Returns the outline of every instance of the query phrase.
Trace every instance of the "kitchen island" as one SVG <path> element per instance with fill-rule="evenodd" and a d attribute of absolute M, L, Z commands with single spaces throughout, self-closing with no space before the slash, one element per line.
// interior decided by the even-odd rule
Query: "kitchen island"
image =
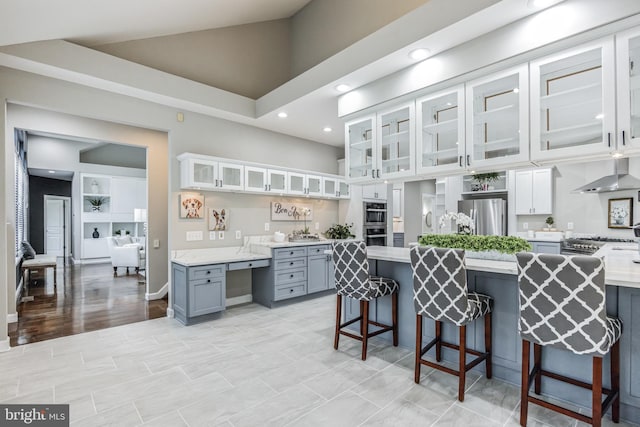
<path fill-rule="evenodd" d="M 625 323 L 621 341 L 621 415 L 624 420 L 640 421 L 640 305 L 640 264 L 633 263 L 633 259 L 640 258 L 637 244 L 605 244 L 596 255 L 605 258 L 607 311 L 609 315 L 618 317 Z M 492 317 L 493 376 L 514 384 L 520 384 L 521 340 L 518 333 L 519 308 L 518 297 L 517 268 L 515 262 L 484 260 L 466 258 L 469 290 L 491 295 L 494 300 Z M 413 286 L 409 252 L 408 248 L 376 247 L 367 247 L 371 273 L 395 279 L 400 285 L 398 300 L 399 345 L 414 350 L 415 342 L 415 310 L 413 304 Z M 544 353 L 543 365 L 557 369 L 566 375 L 591 382 L 591 358 L 548 347 Z M 543 379 L 543 394 L 590 408 L 590 395 L 588 391 L 551 380 Z M 391 322 L 391 297 L 385 297 L 371 303 L 370 319 L 383 323 Z M 467 326 L 467 344 L 472 348 L 481 348 L 484 344 L 484 331 L 482 323 L 475 322 Z M 423 328 L 423 343 L 435 338 L 434 322 L 427 319 Z M 347 318 L 357 317 L 359 308 L 357 302 L 348 300 L 344 311 Z M 448 341 L 457 342 L 457 331 L 452 325 L 444 323 L 443 333 Z M 457 352 L 443 348 L 443 356 L 446 360 L 457 361 Z M 609 385 L 608 355 L 605 359 L 604 385 Z M 484 371 L 482 364 L 473 369 Z M 382 339 L 392 339 L 383 334 Z"/>

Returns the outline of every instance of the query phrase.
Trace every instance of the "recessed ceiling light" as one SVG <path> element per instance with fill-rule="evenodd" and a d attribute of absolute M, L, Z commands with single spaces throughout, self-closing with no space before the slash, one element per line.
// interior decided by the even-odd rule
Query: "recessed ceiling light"
<path fill-rule="evenodd" d="M 409 57 L 414 60 L 420 60 L 425 59 L 429 56 L 430 52 L 430 50 L 425 48 L 419 48 L 413 50 L 409 52 Z"/>
<path fill-rule="evenodd" d="M 596 119 L 600 120 L 604 118 L 604 114 L 601 113 L 597 115 L 596 114 L 595 119 Z"/>
<path fill-rule="evenodd" d="M 277 114 L 279 118 L 287 118 L 288 116 L 288 114 L 286 112 L 282 111 Z"/>
<path fill-rule="evenodd" d="M 527 5 L 530 8 L 544 8 L 549 6 L 553 4 L 555 0 L 528 0 Z"/>
<path fill-rule="evenodd" d="M 323 128 L 323 131 L 329 133 L 327 132 L 332 132 L 332 128 L 328 126 L 327 126 Z"/>
<path fill-rule="evenodd" d="M 345 92 L 350 90 L 350 86 L 346 84 L 339 84 L 334 88 L 338 91 L 341 92 Z"/>

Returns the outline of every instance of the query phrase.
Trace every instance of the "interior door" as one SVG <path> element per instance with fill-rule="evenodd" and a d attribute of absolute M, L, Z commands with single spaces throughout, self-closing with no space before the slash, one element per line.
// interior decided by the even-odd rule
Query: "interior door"
<path fill-rule="evenodd" d="M 46 201 L 45 236 L 45 250 L 47 255 L 64 256 L 64 201 L 60 199 L 47 199 Z"/>

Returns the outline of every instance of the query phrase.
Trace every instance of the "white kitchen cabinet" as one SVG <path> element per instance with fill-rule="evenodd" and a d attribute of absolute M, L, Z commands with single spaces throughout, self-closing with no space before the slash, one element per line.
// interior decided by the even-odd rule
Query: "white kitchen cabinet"
<path fill-rule="evenodd" d="M 176 157 L 180 161 L 181 181 L 181 188 L 191 189 L 241 191 L 244 190 L 244 168 L 242 164 L 230 162 L 222 162 L 189 153 L 184 153 Z"/>
<path fill-rule="evenodd" d="M 267 169 L 267 178 L 268 192 L 272 193 L 285 194 L 288 192 L 288 185 L 287 187 L 288 179 L 288 175 L 286 171 L 274 169 Z"/>
<path fill-rule="evenodd" d="M 516 215 L 552 215 L 553 185 L 552 181 L 553 173 L 553 169 L 549 168 L 543 169 L 521 170 L 515 171 L 515 211 Z"/>
<path fill-rule="evenodd" d="M 306 175 L 301 173 L 289 172 L 287 173 L 288 187 L 288 194 L 293 195 L 306 195 Z"/>
<path fill-rule="evenodd" d="M 338 180 L 334 178 L 322 177 L 322 195 L 325 197 L 335 198 L 339 197 L 339 193 Z"/>
<path fill-rule="evenodd" d="M 345 123 L 345 154 L 346 176 L 350 182 L 360 182 L 373 180 L 377 171 L 377 159 L 374 159 L 374 145 L 376 128 L 375 125 L 375 115 L 370 115 Z"/>
<path fill-rule="evenodd" d="M 624 154 L 640 152 L 640 29 L 635 29 L 616 35 L 617 105 L 617 143 L 616 150 Z"/>
<path fill-rule="evenodd" d="M 236 163 L 218 162 L 218 185 L 219 189 L 234 191 L 244 191 L 244 166 Z"/>
<path fill-rule="evenodd" d="M 244 191 L 285 194 L 287 191 L 287 172 L 281 170 L 245 165 L 244 168 Z"/>
<path fill-rule="evenodd" d="M 381 183 L 376 184 L 370 184 L 362 186 L 362 199 L 381 200 L 387 200 L 387 184 Z"/>
<path fill-rule="evenodd" d="M 526 64 L 468 82 L 466 86 L 466 148 L 465 157 L 462 162 L 468 170 L 488 170 L 494 166 L 524 164 L 529 161 L 529 107 L 528 73 Z"/>
<path fill-rule="evenodd" d="M 350 184 L 343 180 L 338 181 L 338 195 L 340 199 L 350 199 L 351 197 L 351 188 Z"/>
<path fill-rule="evenodd" d="M 377 114 L 378 140 L 375 146 L 375 156 L 378 160 L 376 178 L 383 179 L 411 176 L 415 174 L 415 120 L 414 103 L 412 102 L 404 105 L 383 111 Z"/>
<path fill-rule="evenodd" d="M 417 163 L 417 173 L 421 174 L 458 171 L 462 169 L 466 160 L 465 141 L 465 109 L 464 84 L 456 87 L 425 96 L 416 101 L 417 151 L 416 157 Z"/>
<path fill-rule="evenodd" d="M 305 177 L 306 194 L 310 196 L 315 196 L 319 197 L 324 195 L 322 177 L 317 175 L 313 175 L 307 174 Z"/>
<path fill-rule="evenodd" d="M 531 76 L 531 158 L 535 161 L 542 161 L 572 158 L 578 153 L 582 156 L 600 155 L 615 151 L 616 147 L 615 63 L 613 36 L 530 62 Z"/>

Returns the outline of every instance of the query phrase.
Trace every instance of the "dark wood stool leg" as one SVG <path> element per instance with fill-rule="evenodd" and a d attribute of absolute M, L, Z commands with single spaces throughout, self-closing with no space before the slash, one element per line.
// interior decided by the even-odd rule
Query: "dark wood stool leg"
<path fill-rule="evenodd" d="M 486 376 L 488 379 L 492 378 L 492 335 L 491 326 L 492 322 L 491 315 L 491 311 L 485 315 L 484 335 L 485 343 L 485 352 L 488 354 L 485 360 L 486 372 Z"/>
<path fill-rule="evenodd" d="M 421 358 L 422 344 L 422 316 L 419 314 L 417 314 L 416 319 L 416 334 L 415 357 L 414 380 L 415 384 L 419 384 L 420 380 L 421 363 L 420 362 Z"/>
<path fill-rule="evenodd" d="M 365 329 L 364 322 L 364 318 L 362 317 L 364 312 L 364 301 L 360 301 L 359 303 L 360 307 L 360 314 L 361 318 L 360 323 L 360 335 L 363 336 L 364 334 Z"/>
<path fill-rule="evenodd" d="M 466 377 L 466 372 L 465 368 L 466 362 L 466 326 L 460 326 L 459 329 L 460 336 L 459 353 L 459 381 L 458 400 L 462 403 L 464 400 L 464 396 Z"/>
<path fill-rule="evenodd" d="M 542 370 L 541 363 L 542 345 L 534 343 L 534 368 L 537 367 L 538 371 L 535 377 L 534 386 L 534 392 L 539 395 L 541 392 L 541 386 Z"/>
<path fill-rule="evenodd" d="M 530 352 L 530 345 L 529 341 L 522 339 L 522 355 L 521 378 L 521 393 L 520 424 L 522 427 L 526 427 L 528 412 L 528 392 L 529 386 Z"/>
<path fill-rule="evenodd" d="M 366 360 L 367 351 L 368 337 L 368 321 L 369 301 L 364 301 L 363 305 L 362 318 L 361 322 L 363 326 L 362 341 L 362 354 L 361 358 L 363 361 Z"/>
<path fill-rule="evenodd" d="M 392 295 L 392 322 L 393 330 L 392 328 L 393 340 L 393 345 L 397 347 L 398 345 L 398 292 L 394 292 Z"/>
<path fill-rule="evenodd" d="M 442 357 L 441 356 L 442 351 L 441 338 L 441 332 L 442 322 L 436 320 L 435 322 L 435 326 L 436 348 L 436 361 L 441 362 Z"/>
<path fill-rule="evenodd" d="M 615 423 L 619 423 L 620 411 L 620 341 L 618 340 L 613 346 L 611 350 L 611 385 L 612 393 L 618 393 L 617 396 L 612 403 L 612 419 Z"/>
<path fill-rule="evenodd" d="M 602 419 L 602 357 L 593 357 L 593 374 L 592 381 L 593 379 L 592 398 L 592 427 L 601 427 Z"/>
<path fill-rule="evenodd" d="M 114 277 L 117 276 L 117 267 L 113 267 L 114 272 L 113 273 Z"/>
<path fill-rule="evenodd" d="M 342 297 L 340 294 L 337 294 L 336 315 L 335 337 L 334 338 L 334 349 L 338 349 L 340 330 L 341 319 Z"/>

